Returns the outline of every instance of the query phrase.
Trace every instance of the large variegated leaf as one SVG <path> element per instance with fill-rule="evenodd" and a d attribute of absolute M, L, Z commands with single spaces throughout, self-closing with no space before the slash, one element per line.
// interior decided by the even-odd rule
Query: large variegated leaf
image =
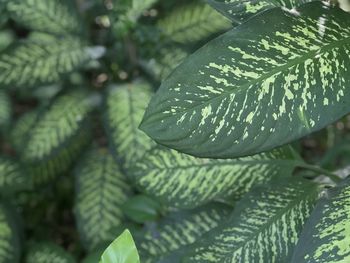
<path fill-rule="evenodd" d="M 132 162 L 143 156 L 144 152 L 149 149 L 154 145 L 154 142 L 143 133 L 138 130 L 138 126 L 141 121 L 143 115 L 152 94 L 150 86 L 144 83 L 136 83 L 119 86 L 115 86 L 111 87 L 107 95 L 106 102 L 106 113 L 105 122 L 110 145 L 117 158 L 118 158 L 125 169 L 129 167 Z"/>
<path fill-rule="evenodd" d="M 86 248 L 88 248 L 90 251 L 103 242 L 110 242 L 114 239 L 116 234 L 113 230 L 121 224 L 123 217 L 122 205 L 124 204 L 130 194 L 131 190 L 126 181 L 124 176 L 120 171 L 118 166 L 109 152 L 104 149 L 91 151 L 82 161 L 79 165 L 76 171 L 76 190 L 75 213 L 80 234 Z"/>
<path fill-rule="evenodd" d="M 73 11 L 73 4 L 67 4 L 71 1 L 61 0 L 8 0 L 7 6 L 7 10 L 11 18 L 27 27 L 34 30 L 52 33 L 56 34 L 77 33 L 81 32 L 81 24 L 76 12 Z"/>
<path fill-rule="evenodd" d="M 192 263 L 199 262 L 266 262 L 273 263 L 290 262 L 290 257 L 294 247 L 297 242 L 304 224 L 310 213 L 320 193 L 320 187 L 311 182 L 294 178 L 293 180 L 272 184 L 268 186 L 258 188 L 254 190 L 238 203 L 236 209 L 229 220 L 207 234 L 189 250 L 183 261 Z"/>
<path fill-rule="evenodd" d="M 52 243 L 47 243 L 41 242 L 43 243 L 37 243 L 33 245 L 31 245 L 26 255 L 25 259 L 25 263 L 74 263 L 76 262 L 72 256 L 62 248 Z"/>
<path fill-rule="evenodd" d="M 144 157 L 134 165 L 131 173 L 134 181 L 141 190 L 149 194 L 158 198 L 170 206 L 183 208 L 194 207 L 208 202 L 215 199 L 224 198 L 238 199 L 256 185 L 270 182 L 273 178 L 290 176 L 293 170 L 300 160 L 295 158 L 294 152 L 290 147 L 285 147 L 268 153 L 264 153 L 253 156 L 230 160 L 200 159 L 165 148 L 156 148 L 146 153 Z"/>
<path fill-rule="evenodd" d="M 83 147 L 88 143 L 90 135 L 89 130 L 88 114 L 91 110 L 94 103 L 93 99 L 82 92 L 73 92 L 57 98 L 48 109 L 47 109 L 39 116 L 39 120 L 30 131 L 27 142 L 22 153 L 22 157 L 25 163 L 33 168 L 34 183 L 39 184 L 46 183 L 56 175 L 65 171 L 69 168 L 73 161 L 77 158 Z"/>
<path fill-rule="evenodd" d="M 0 54 L 0 83 L 2 87 L 18 88 L 27 87 L 32 87 L 37 85 L 53 83 L 59 81 L 62 76 L 75 70 L 92 57 L 84 42 L 76 38 L 70 37 L 64 37 L 48 41 L 30 40 L 20 42 L 16 45 L 11 47 Z"/>
<path fill-rule="evenodd" d="M 350 68 L 350 15 L 338 8 L 327 6 L 319 1 L 304 5 L 293 12 L 278 9 L 268 10 L 212 41 L 187 59 L 173 73 L 162 85 L 148 107 L 141 128 L 159 143 L 186 153 L 202 157 L 227 158 L 254 154 L 287 143 L 326 126 L 350 111 L 347 103 L 350 98 L 350 76 L 348 72 Z"/>
<path fill-rule="evenodd" d="M 137 249 L 131 234 L 128 230 L 125 230 L 105 251 L 102 255 L 101 260 L 99 263 L 140 263 L 140 260 Z"/>
<path fill-rule="evenodd" d="M 0 189 L 1 195 L 8 195 L 13 194 L 21 190 L 30 189 L 31 185 L 31 179 L 29 175 L 28 175 L 20 164 L 12 160 L 0 156 Z"/>
<path fill-rule="evenodd" d="M 137 246 L 140 252 L 141 259 L 146 262 L 156 262 L 161 259 L 171 255 L 173 253 L 184 248 L 198 240 L 201 236 L 210 230 L 218 226 L 222 221 L 226 219 L 231 211 L 231 207 L 217 203 L 211 203 L 211 204 L 192 210 L 187 211 L 173 212 L 156 224 L 155 227 L 149 228 L 144 235 L 142 239 L 137 242 Z"/>
<path fill-rule="evenodd" d="M 221 13 L 229 18 L 238 25 L 243 22 L 249 18 L 263 11 L 277 7 L 283 7 L 291 9 L 296 7 L 302 4 L 307 2 L 311 2 L 313 0 L 206 0 L 210 5 L 216 9 Z"/>
<path fill-rule="evenodd" d="M 158 25 L 160 29 L 168 39 L 170 39 L 176 42 L 184 44 L 194 42 L 208 37 L 215 33 L 221 32 L 230 28 L 231 26 L 230 21 L 209 6 L 199 2 L 200 3 L 187 5 L 174 10 L 169 16 L 159 22 Z"/>
<path fill-rule="evenodd" d="M 15 222 L 14 214 L 9 208 L 2 204 L 0 204 L 0 259 L 0 263 L 18 263 L 20 259 L 21 252 L 20 241 L 20 235 L 18 226 Z"/>
<path fill-rule="evenodd" d="M 326 191 L 323 197 L 318 203 L 316 207 L 305 226 L 300 239 L 296 248 L 292 262 L 297 263 L 343 263 L 350 262 L 350 179 L 348 178 L 337 187 Z"/>
<path fill-rule="evenodd" d="M 5 91 L 0 91 L 0 130 L 2 130 L 8 127 L 10 123 L 12 116 L 12 105 L 11 100 L 7 93 L 3 92 Z"/>

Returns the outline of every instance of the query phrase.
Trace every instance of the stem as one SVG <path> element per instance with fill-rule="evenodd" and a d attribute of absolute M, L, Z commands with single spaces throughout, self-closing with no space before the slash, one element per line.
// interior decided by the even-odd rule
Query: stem
<path fill-rule="evenodd" d="M 305 164 L 307 163 L 303 163 L 299 165 L 297 165 L 301 168 L 307 169 L 311 171 L 315 172 L 321 175 L 321 174 L 326 176 L 336 183 L 340 183 L 338 182 L 342 181 L 342 178 L 335 174 L 327 170 L 315 165 Z"/>

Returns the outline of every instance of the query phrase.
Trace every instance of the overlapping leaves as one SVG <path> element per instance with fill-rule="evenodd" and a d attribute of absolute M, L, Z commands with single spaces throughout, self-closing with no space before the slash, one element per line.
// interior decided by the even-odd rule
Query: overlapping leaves
<path fill-rule="evenodd" d="M 74 263 L 76 262 L 73 257 L 62 248 L 52 243 L 41 242 L 30 246 L 30 247 L 25 258 L 25 262 L 28 263 Z"/>
<path fill-rule="evenodd" d="M 85 246 L 90 250 L 103 243 L 112 241 L 115 238 L 113 230 L 121 224 L 123 217 L 122 205 L 124 204 L 130 194 L 131 190 L 119 168 L 112 156 L 105 149 L 91 151 L 80 163 L 76 171 L 76 190 L 75 213 L 79 230 Z"/>
<path fill-rule="evenodd" d="M 294 179 L 292 180 L 272 184 L 268 186 L 258 188 L 253 191 L 238 203 L 236 209 L 229 220 L 215 229 L 211 231 L 192 247 L 184 258 L 183 262 L 269 262 L 273 263 L 286 262 L 290 262 L 294 247 L 297 242 L 304 224 L 310 214 L 319 195 L 321 189 L 318 185 L 305 180 Z"/>
<path fill-rule="evenodd" d="M 223 158 L 251 155 L 287 143 L 324 127 L 350 111 L 348 107 L 350 76 L 347 72 L 350 67 L 350 31 L 348 25 L 350 21 L 350 15 L 336 7 L 325 6 L 320 2 L 313 2 L 302 6 L 293 12 L 277 9 L 269 10 L 260 14 L 209 43 L 187 59 L 173 73 L 162 85 L 148 107 L 141 128 L 159 143 L 189 154 L 202 157 Z"/>
<path fill-rule="evenodd" d="M 268 153 L 264 153 L 253 156 L 230 160 L 200 159 L 161 147 L 158 147 L 147 152 L 141 160 L 136 163 L 131 171 L 134 181 L 141 190 L 160 199 L 168 205 L 181 208 L 195 207 L 213 200 L 222 198 L 227 199 L 238 199 L 256 185 L 270 182 L 277 177 L 282 177 L 286 178 L 290 176 L 295 167 L 300 161 L 295 155 L 294 151 L 289 147 L 278 149 Z"/>

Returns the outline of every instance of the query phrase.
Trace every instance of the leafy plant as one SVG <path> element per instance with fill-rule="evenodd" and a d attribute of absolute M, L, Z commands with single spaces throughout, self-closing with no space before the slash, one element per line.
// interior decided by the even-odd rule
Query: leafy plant
<path fill-rule="evenodd" d="M 348 153 L 350 122 L 349 114 L 350 24 L 350 1 L 193 0 L 189 1 L 125 0 L 0 0 L 0 263 L 32 263 L 61 262 L 108 263 L 263 262 L 280 263 L 325 262 L 330 263 L 350 261 L 350 227 L 349 199 L 350 185 L 348 169 L 333 171 L 349 165 Z"/>

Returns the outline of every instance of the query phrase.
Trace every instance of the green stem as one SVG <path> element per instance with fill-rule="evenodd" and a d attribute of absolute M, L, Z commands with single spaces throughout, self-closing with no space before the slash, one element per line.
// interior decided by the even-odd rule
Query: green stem
<path fill-rule="evenodd" d="M 320 175 L 324 175 L 326 176 L 336 183 L 338 183 L 343 180 L 342 179 L 342 178 L 335 174 L 331 172 L 316 165 L 312 165 L 304 163 L 301 163 L 301 164 L 297 166 L 301 168 L 307 169 L 314 172 L 319 174 Z"/>

